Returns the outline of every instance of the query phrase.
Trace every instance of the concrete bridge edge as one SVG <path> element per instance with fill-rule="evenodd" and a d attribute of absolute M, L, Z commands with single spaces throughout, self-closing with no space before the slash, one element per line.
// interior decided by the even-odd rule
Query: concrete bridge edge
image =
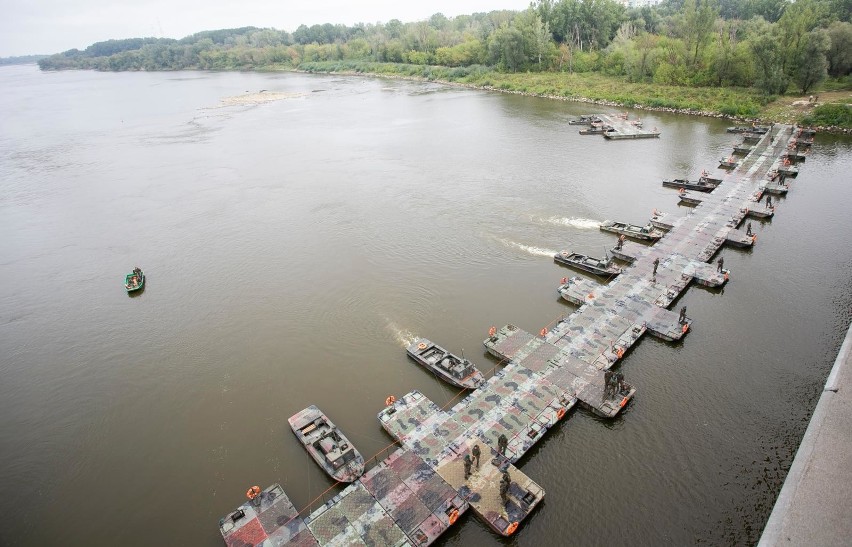
<path fill-rule="evenodd" d="M 848 330 L 786 479 L 759 541 L 758 547 L 767 547 L 779 545 L 849 545 L 852 537 L 852 388 L 852 325 Z"/>

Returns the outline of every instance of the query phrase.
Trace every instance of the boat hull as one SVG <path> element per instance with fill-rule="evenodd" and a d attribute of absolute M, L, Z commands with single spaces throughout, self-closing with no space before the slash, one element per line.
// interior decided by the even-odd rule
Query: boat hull
<path fill-rule="evenodd" d="M 789 189 L 786 185 L 776 184 L 768 184 L 762 188 L 763 192 L 768 194 L 775 195 L 783 195 L 787 194 Z"/>
<path fill-rule="evenodd" d="M 769 127 L 765 126 L 731 126 L 733 127 L 728 127 L 726 131 L 729 133 L 747 133 L 764 134 L 769 131 Z"/>
<path fill-rule="evenodd" d="M 353 482 L 364 473 L 364 458 L 327 416 L 314 404 L 288 418 L 288 422 L 296 437 L 319 466 L 331 477 L 339 482 Z"/>
<path fill-rule="evenodd" d="M 636 239 L 646 241 L 655 241 L 660 239 L 664 235 L 662 231 L 655 229 L 648 229 L 641 227 L 615 222 L 607 221 L 600 225 L 600 230 L 612 232 Z"/>
<path fill-rule="evenodd" d="M 145 285 L 145 277 L 144 273 L 137 274 L 131 273 L 126 275 L 125 282 L 125 288 L 128 294 L 138 292 L 143 290 Z M 138 276 L 138 279 L 134 283 L 133 278 Z"/>
<path fill-rule="evenodd" d="M 705 192 L 710 192 L 715 189 L 718 185 L 714 184 L 687 181 L 683 180 L 675 179 L 673 180 L 663 180 L 662 184 L 664 187 L 679 188 L 690 190 Z"/>
<path fill-rule="evenodd" d="M 613 277 L 621 273 L 621 269 L 611 265 L 605 268 L 598 267 L 585 262 L 589 257 L 575 253 L 562 252 L 554 255 L 554 261 L 567 266 L 596 275 L 604 277 Z"/>
<path fill-rule="evenodd" d="M 443 380 L 457 387 L 468 389 L 476 389 L 485 383 L 485 379 L 481 372 L 468 361 L 450 353 L 449 351 L 426 339 L 421 338 L 409 345 L 406 351 L 409 357 L 413 359 L 420 366 L 437 375 Z M 460 377 L 455 376 L 453 372 L 460 372 Z"/>
<path fill-rule="evenodd" d="M 634 256 L 623 252 L 621 249 L 615 248 L 611 248 L 610 253 L 614 256 L 619 259 L 626 262 L 631 263 L 635 260 Z"/>

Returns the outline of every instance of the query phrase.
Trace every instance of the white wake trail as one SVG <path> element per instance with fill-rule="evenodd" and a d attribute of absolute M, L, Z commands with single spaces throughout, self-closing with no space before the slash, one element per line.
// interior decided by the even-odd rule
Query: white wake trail
<path fill-rule="evenodd" d="M 519 249 L 529 254 L 534 256 L 553 257 L 556 251 L 534 246 L 526 245 L 508 240 L 504 239 L 499 239 L 500 242 L 509 247 Z"/>
<path fill-rule="evenodd" d="M 567 218 L 565 217 L 551 217 L 545 220 L 546 222 L 557 225 L 566 226 L 581 229 L 598 229 L 601 223 L 601 221 L 591 219 L 574 217 Z"/>

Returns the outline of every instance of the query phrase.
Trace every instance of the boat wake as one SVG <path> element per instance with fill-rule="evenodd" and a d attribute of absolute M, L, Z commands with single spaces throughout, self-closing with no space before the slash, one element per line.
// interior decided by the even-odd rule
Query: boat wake
<path fill-rule="evenodd" d="M 519 249 L 531 255 L 536 256 L 552 257 L 557 252 L 555 251 L 539 247 L 526 245 L 505 239 L 500 239 L 499 241 L 508 247 Z"/>
<path fill-rule="evenodd" d="M 402 329 L 388 319 L 387 324 L 387 328 L 393 335 L 396 340 L 403 348 L 407 348 L 420 337 L 405 329 Z"/>
<path fill-rule="evenodd" d="M 581 229 L 598 229 L 601 223 L 600 221 L 591 219 L 572 217 L 568 218 L 562 217 L 551 217 L 545 220 L 546 222 L 557 225 L 566 226 Z"/>

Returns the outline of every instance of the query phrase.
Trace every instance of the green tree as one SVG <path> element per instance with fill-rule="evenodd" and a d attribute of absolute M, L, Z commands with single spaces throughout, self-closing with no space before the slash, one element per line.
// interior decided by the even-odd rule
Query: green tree
<path fill-rule="evenodd" d="M 728 85 L 736 85 L 733 83 L 737 80 L 738 66 L 742 61 L 737 54 L 737 21 L 723 21 L 718 25 L 717 32 L 717 39 L 715 44 L 713 62 L 713 70 L 717 86 Z"/>
<path fill-rule="evenodd" d="M 808 33 L 803 40 L 798 59 L 797 82 L 801 88 L 802 93 L 806 93 L 816 85 L 823 81 L 826 77 L 828 64 L 826 54 L 830 46 L 829 34 L 821 28 Z"/>
<path fill-rule="evenodd" d="M 800 56 L 800 49 L 802 45 L 802 41 L 806 34 L 815 28 L 818 24 L 821 5 L 813 0 L 798 0 L 787 6 L 775 27 L 776 36 L 781 46 L 782 69 L 787 76 L 795 71 L 797 61 Z"/>
<path fill-rule="evenodd" d="M 788 0 L 754 0 L 749 3 L 751 6 L 751 10 L 750 17 L 759 16 L 769 22 L 774 23 L 780 19 L 784 12 L 789 2 Z"/>
<path fill-rule="evenodd" d="M 524 47 L 524 36 L 516 27 L 505 24 L 491 34 L 488 46 L 488 53 L 490 62 L 497 64 L 503 68 L 510 71 L 515 72 L 523 67 L 525 58 Z"/>
<path fill-rule="evenodd" d="M 771 33 L 767 32 L 758 36 L 750 42 L 755 68 L 755 86 L 766 95 L 771 95 L 782 93 L 787 88 L 788 82 L 783 69 L 782 52 L 775 38 Z"/>
<path fill-rule="evenodd" d="M 711 38 L 715 21 L 717 16 L 717 9 L 712 0 L 686 0 L 684 5 L 683 30 L 683 38 L 692 57 L 691 66 L 696 67 L 698 63 L 699 55 Z"/>
<path fill-rule="evenodd" d="M 828 65 L 828 73 L 834 77 L 842 77 L 848 75 L 852 70 L 852 24 L 848 22 L 834 22 L 829 26 L 827 30 L 830 41 L 830 47 L 826 54 Z"/>
<path fill-rule="evenodd" d="M 517 15 L 512 26 L 519 30 L 523 36 L 524 46 L 524 54 L 527 61 L 533 63 L 537 63 L 538 69 L 542 70 L 542 61 L 546 59 L 549 65 L 550 57 L 554 54 L 555 50 L 548 22 L 543 21 L 541 17 L 537 11 L 531 8 Z"/>
<path fill-rule="evenodd" d="M 655 52 L 660 41 L 660 37 L 654 34 L 648 33 L 643 33 L 636 37 L 634 41 L 636 48 L 636 60 L 634 64 L 634 79 L 638 81 L 642 81 L 652 77 L 655 69 Z"/>

